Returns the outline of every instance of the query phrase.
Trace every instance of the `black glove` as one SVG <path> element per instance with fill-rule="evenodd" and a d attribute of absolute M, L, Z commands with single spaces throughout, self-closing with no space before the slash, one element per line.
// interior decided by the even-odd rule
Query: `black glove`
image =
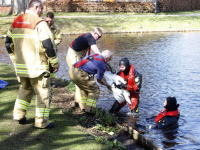
<path fill-rule="evenodd" d="M 113 83 L 115 87 L 116 88 L 123 89 L 127 89 L 127 84 L 122 84 L 124 83 L 119 84 Z"/>

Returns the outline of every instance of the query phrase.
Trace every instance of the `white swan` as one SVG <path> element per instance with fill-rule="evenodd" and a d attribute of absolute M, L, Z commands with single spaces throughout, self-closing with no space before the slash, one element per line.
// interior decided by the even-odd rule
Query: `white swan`
<path fill-rule="evenodd" d="M 131 104 L 130 97 L 129 99 L 130 94 L 128 90 L 124 89 L 115 88 L 115 86 L 113 84 L 114 81 L 116 84 L 122 84 L 120 83 L 126 84 L 126 83 L 123 78 L 115 74 L 113 74 L 109 71 L 107 71 L 104 73 L 104 77 L 103 77 L 106 82 L 111 85 L 112 85 L 112 93 L 115 99 L 120 103 L 124 102 L 125 99 L 129 104 Z"/>

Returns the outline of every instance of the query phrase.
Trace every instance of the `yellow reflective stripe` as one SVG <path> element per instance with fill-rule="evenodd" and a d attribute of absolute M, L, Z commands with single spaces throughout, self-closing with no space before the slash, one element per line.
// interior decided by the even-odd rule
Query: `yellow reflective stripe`
<path fill-rule="evenodd" d="M 41 117 L 49 117 L 49 113 L 50 109 L 44 108 L 36 108 L 36 116 Z"/>
<path fill-rule="evenodd" d="M 86 103 L 87 101 L 87 97 L 81 97 L 81 103 Z"/>
<path fill-rule="evenodd" d="M 96 107 L 97 100 L 96 102 L 96 100 L 88 99 L 87 98 L 87 102 L 86 105 L 94 107 Z"/>
<path fill-rule="evenodd" d="M 30 74 L 32 72 L 28 71 L 18 70 L 15 71 L 19 74 Z"/>
<path fill-rule="evenodd" d="M 12 33 L 8 30 L 7 34 L 11 37 L 12 37 Z"/>
<path fill-rule="evenodd" d="M 138 106 L 136 110 L 137 113 L 139 110 L 139 103 Z"/>
<path fill-rule="evenodd" d="M 12 34 L 12 38 L 34 38 L 34 39 L 38 36 L 33 35 L 25 34 Z"/>
<path fill-rule="evenodd" d="M 15 68 L 17 73 L 20 74 L 32 74 L 33 73 L 34 74 L 35 73 L 35 69 L 37 68 L 40 69 L 49 70 L 49 66 L 47 65 L 31 65 L 19 64 L 15 64 Z"/>
<path fill-rule="evenodd" d="M 13 38 L 30 38 L 35 39 L 35 43 L 36 53 L 36 60 L 38 63 L 40 59 L 38 58 L 40 58 L 39 55 L 39 43 L 38 39 L 39 41 L 38 36 L 34 35 L 26 34 L 12 34 L 12 33 L 8 31 L 8 34 Z"/>
<path fill-rule="evenodd" d="M 36 68 L 44 69 L 48 69 L 50 67 L 47 65 L 38 65 L 32 64 L 34 65 L 30 64 L 32 65 L 21 64 L 17 64 L 14 66 L 17 66 L 15 67 L 19 69 L 20 68 L 27 69 L 31 69 L 29 70 Z"/>
<path fill-rule="evenodd" d="M 53 37 L 55 38 L 61 38 L 63 36 L 60 34 L 58 34 Z"/>
<path fill-rule="evenodd" d="M 16 69 L 16 72 L 19 74 L 35 74 L 35 71 L 33 70 L 20 70 Z"/>
<path fill-rule="evenodd" d="M 57 73 L 50 73 L 50 78 L 55 78 L 56 74 Z"/>
<path fill-rule="evenodd" d="M 61 43 L 62 38 L 62 34 L 56 34 L 58 35 L 54 35 L 54 39 L 56 39 L 54 41 L 56 46 Z"/>
<path fill-rule="evenodd" d="M 34 38 L 35 39 L 36 38 L 37 40 L 37 36 L 28 34 L 13 34 L 9 31 L 6 33 L 9 35 L 13 38 L 24 38 L 22 37 L 29 38 Z"/>
<path fill-rule="evenodd" d="M 26 101 L 19 99 L 17 99 L 16 102 L 17 107 L 19 107 L 25 110 L 27 110 L 30 104 L 31 103 L 29 103 Z"/>
<path fill-rule="evenodd" d="M 57 57 L 49 62 L 52 64 L 59 62 L 58 61 L 58 57 Z"/>

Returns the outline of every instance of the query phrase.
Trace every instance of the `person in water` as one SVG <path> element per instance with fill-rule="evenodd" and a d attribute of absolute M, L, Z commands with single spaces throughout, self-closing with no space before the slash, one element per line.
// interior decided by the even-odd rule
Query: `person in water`
<path fill-rule="evenodd" d="M 178 121 L 180 114 L 178 109 L 179 105 L 178 103 L 177 105 L 177 101 L 175 97 L 167 97 L 164 103 L 164 107 L 165 109 L 163 110 L 156 116 L 155 121 L 157 123 L 156 126 L 158 129 L 177 128 L 178 126 Z"/>

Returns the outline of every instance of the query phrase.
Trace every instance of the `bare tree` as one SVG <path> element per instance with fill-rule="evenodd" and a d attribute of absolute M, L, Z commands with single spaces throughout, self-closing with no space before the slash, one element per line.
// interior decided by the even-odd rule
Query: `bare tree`
<path fill-rule="evenodd" d="M 29 0 L 12 0 L 11 7 L 10 11 L 9 11 L 8 15 L 15 14 L 20 14 L 25 13 L 25 11 L 27 8 Z"/>

